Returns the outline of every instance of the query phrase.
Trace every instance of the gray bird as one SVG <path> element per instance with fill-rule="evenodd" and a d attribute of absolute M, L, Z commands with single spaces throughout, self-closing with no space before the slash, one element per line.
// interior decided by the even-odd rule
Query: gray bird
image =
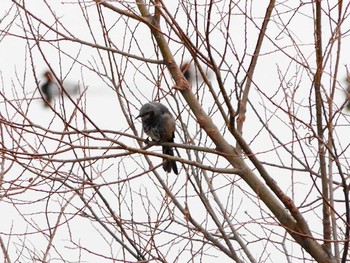
<path fill-rule="evenodd" d="M 137 118 L 141 117 L 143 129 L 144 131 L 152 140 L 160 143 L 165 142 L 174 142 L 175 130 L 175 120 L 173 116 L 170 112 L 167 107 L 160 103 L 156 102 L 150 102 L 152 103 L 147 103 L 142 106 L 138 115 Z M 177 166 L 175 161 L 164 158 L 163 161 L 163 168 L 166 172 L 170 172 L 173 170 L 174 173 L 178 175 L 178 171 Z M 173 148 L 169 146 L 162 146 L 162 150 L 163 154 L 174 156 Z"/>

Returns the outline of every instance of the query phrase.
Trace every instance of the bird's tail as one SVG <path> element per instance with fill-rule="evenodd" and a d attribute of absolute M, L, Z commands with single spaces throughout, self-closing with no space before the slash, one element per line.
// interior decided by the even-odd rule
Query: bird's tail
<path fill-rule="evenodd" d="M 164 158 L 163 161 L 163 168 L 166 172 L 170 173 L 173 169 L 173 172 L 177 175 L 178 175 L 178 171 L 176 163 L 174 160 L 170 160 L 166 158 Z M 162 146 L 163 154 L 168 154 L 166 155 L 174 156 L 173 148 L 168 146 Z"/>

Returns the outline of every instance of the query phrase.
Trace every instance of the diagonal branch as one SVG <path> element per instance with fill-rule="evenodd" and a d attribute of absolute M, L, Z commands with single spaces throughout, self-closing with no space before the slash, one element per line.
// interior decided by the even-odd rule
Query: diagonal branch
<path fill-rule="evenodd" d="M 222 134 L 212 120 L 204 110 L 189 86 L 180 69 L 176 64 L 174 58 L 167 41 L 162 32 L 158 21 L 153 20 L 152 25 L 150 29 L 159 47 L 169 71 L 175 82 L 177 87 L 186 101 L 197 120 L 201 128 L 205 131 L 216 146 L 217 150 L 223 153 L 228 162 L 234 167 L 242 170 L 241 178 L 245 181 L 270 210 L 281 224 L 285 227 L 293 238 L 309 253 L 319 262 L 335 262 L 331 254 L 325 252 L 321 245 L 312 237 L 311 233 L 307 227 L 301 229 L 294 218 L 289 214 L 281 203 L 266 185 L 257 177 L 240 156 L 239 151 L 226 141 Z M 145 3 L 141 0 L 136 0 L 142 16 L 149 18 L 151 17 L 148 11 Z M 173 199 L 176 206 L 176 198 Z M 226 248 L 224 253 L 228 254 Z M 300 221 L 305 219 L 301 218 Z"/>
<path fill-rule="evenodd" d="M 318 152 L 320 163 L 320 167 L 322 186 L 322 194 L 325 201 L 323 203 L 323 236 L 325 240 L 324 244 L 324 248 L 329 252 L 331 251 L 331 243 L 326 241 L 331 239 L 331 233 L 330 210 L 328 203 L 329 199 L 328 178 L 326 166 L 325 151 L 325 146 L 323 140 L 324 136 L 323 121 L 323 105 L 321 91 L 321 83 L 323 68 L 322 40 L 321 13 L 321 1 L 316 1 L 315 4 L 316 8 L 315 21 L 315 43 L 316 57 L 317 69 L 314 78 L 315 97 L 316 103 L 316 115 L 318 142 Z"/>
<path fill-rule="evenodd" d="M 262 25 L 260 31 L 255 49 L 247 72 L 245 88 L 244 87 L 242 98 L 239 105 L 239 109 L 237 121 L 237 129 L 242 135 L 243 131 L 243 124 L 245 120 L 246 107 L 247 105 L 248 97 L 252 82 L 253 78 L 253 76 L 260 52 L 260 50 L 262 46 L 263 40 L 265 36 L 268 24 L 273 10 L 275 5 L 275 0 L 270 0 L 270 2 L 268 6 L 266 11 L 264 20 Z M 239 145 L 236 146 L 239 147 Z"/>

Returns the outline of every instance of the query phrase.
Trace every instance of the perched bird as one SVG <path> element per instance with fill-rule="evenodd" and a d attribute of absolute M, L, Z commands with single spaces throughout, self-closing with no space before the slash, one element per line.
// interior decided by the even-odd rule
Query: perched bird
<path fill-rule="evenodd" d="M 192 84 L 196 83 L 198 84 L 202 84 L 204 80 L 199 69 L 199 66 L 196 64 L 190 61 L 181 64 L 180 69 L 182 72 L 185 78 L 188 82 Z M 211 72 L 209 67 L 205 65 L 200 65 L 201 68 L 207 79 L 210 79 L 211 76 Z"/>
<path fill-rule="evenodd" d="M 44 96 L 45 100 L 45 106 L 48 106 L 50 103 L 51 105 L 52 97 L 52 86 L 54 85 L 53 82 L 53 77 L 51 72 L 50 71 L 46 71 L 44 74 L 45 78 L 46 78 L 46 82 L 41 86 L 41 90 Z"/>
<path fill-rule="evenodd" d="M 187 81 L 191 83 L 193 79 L 193 71 L 192 73 L 193 69 L 192 70 L 191 66 L 190 62 L 186 62 L 180 66 L 180 68 L 183 74 Z"/>
<path fill-rule="evenodd" d="M 346 70 L 347 74 L 346 76 L 347 88 L 345 93 L 346 97 L 347 104 L 346 107 L 347 110 L 350 111 L 350 74 L 348 69 L 346 66 Z"/>
<path fill-rule="evenodd" d="M 154 141 L 161 143 L 164 142 L 174 142 L 175 130 L 175 120 L 173 116 L 170 112 L 167 107 L 160 103 L 156 102 L 150 102 L 152 103 L 147 103 L 142 106 L 138 115 L 137 118 L 141 117 L 144 132 Z M 178 171 L 177 166 L 175 161 L 164 158 L 163 161 L 163 168 L 166 172 L 170 172 L 173 170 L 174 173 L 178 175 Z M 173 148 L 169 146 L 162 146 L 162 152 L 167 155 L 174 156 Z"/>
<path fill-rule="evenodd" d="M 59 83 L 54 77 L 52 72 L 50 71 L 45 71 L 44 75 L 45 79 L 45 82 L 41 85 L 41 89 L 44 99 L 45 106 L 49 106 L 54 98 L 67 93 L 69 96 L 78 93 L 79 87 L 78 85 L 72 85 L 72 83 L 68 83 L 64 82 L 64 88 L 65 92 L 62 92 L 62 83 Z"/>

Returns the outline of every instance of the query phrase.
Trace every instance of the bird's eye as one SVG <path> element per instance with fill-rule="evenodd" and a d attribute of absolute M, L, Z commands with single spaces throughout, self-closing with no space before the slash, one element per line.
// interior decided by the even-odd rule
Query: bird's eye
<path fill-rule="evenodd" d="M 151 111 L 146 114 L 146 118 L 150 118 L 154 116 L 154 113 L 155 112 Z"/>

